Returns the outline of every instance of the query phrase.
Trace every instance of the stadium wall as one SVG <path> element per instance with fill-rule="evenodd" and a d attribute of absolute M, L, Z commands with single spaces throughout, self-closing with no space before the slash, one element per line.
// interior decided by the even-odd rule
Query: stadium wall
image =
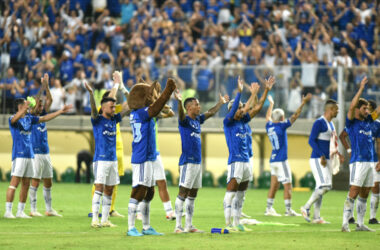
<path fill-rule="evenodd" d="M 53 130 L 48 133 L 49 144 L 52 163 L 59 176 L 69 167 L 76 169 L 76 156 L 79 151 L 84 149 L 90 150 L 89 136 L 90 132 L 86 131 L 59 131 Z M 205 133 L 205 157 L 206 170 L 210 171 L 214 177 L 215 185 L 217 180 L 226 170 L 228 151 L 223 133 Z M 305 135 L 296 135 L 288 134 L 289 156 L 289 162 L 296 179 L 296 186 L 299 186 L 299 179 L 303 177 L 306 172 L 310 171 L 309 160 L 311 149 L 308 144 L 308 137 Z M 161 154 L 165 169 L 170 170 L 173 176 L 173 180 L 176 184 L 178 175 L 178 162 L 181 151 L 181 142 L 179 133 L 171 132 L 159 132 L 158 137 L 159 149 Z M 260 158 L 259 141 L 263 138 L 264 158 L 264 170 L 269 170 L 269 159 L 271 152 L 271 146 L 267 136 L 253 135 L 254 165 L 254 176 L 257 181 L 260 171 Z M 11 159 L 12 139 L 9 130 L 0 130 L 0 138 L 2 138 L 0 145 L 0 167 L 3 172 L 3 180 L 5 177 L 5 173 L 11 169 Z M 124 149 L 124 166 L 126 170 L 131 168 L 130 161 L 132 134 L 126 131 L 122 133 Z"/>

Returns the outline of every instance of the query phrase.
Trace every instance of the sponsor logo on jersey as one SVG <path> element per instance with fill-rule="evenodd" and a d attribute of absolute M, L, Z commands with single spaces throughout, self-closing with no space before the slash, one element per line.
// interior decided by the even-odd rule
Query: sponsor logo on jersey
<path fill-rule="evenodd" d="M 359 130 L 359 134 L 363 134 L 367 136 L 372 136 L 372 131 Z"/>
<path fill-rule="evenodd" d="M 103 133 L 103 135 L 114 136 L 116 136 L 116 131 L 110 131 L 104 130 Z"/>
<path fill-rule="evenodd" d="M 193 132 L 190 134 L 190 136 L 195 137 L 200 139 L 201 138 L 200 134 Z"/>
<path fill-rule="evenodd" d="M 236 135 L 234 136 L 241 138 L 239 139 L 244 139 L 245 138 L 247 134 L 245 133 L 241 134 L 243 133 L 236 133 Z"/>
<path fill-rule="evenodd" d="M 42 133 L 48 130 L 47 129 L 46 127 L 42 128 L 43 127 L 37 127 L 37 130 L 41 132 Z"/>
<path fill-rule="evenodd" d="M 29 131 L 20 131 L 20 134 L 25 135 L 29 135 L 32 133 Z"/>

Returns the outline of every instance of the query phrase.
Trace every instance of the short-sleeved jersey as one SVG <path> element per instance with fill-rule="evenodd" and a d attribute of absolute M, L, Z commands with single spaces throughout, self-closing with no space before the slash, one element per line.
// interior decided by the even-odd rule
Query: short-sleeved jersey
<path fill-rule="evenodd" d="M 351 150 L 352 148 L 350 163 L 359 162 L 373 162 L 374 152 L 373 140 L 372 135 L 371 124 L 374 122 L 370 116 L 364 120 L 359 120 L 355 118 L 350 120 L 346 117 L 346 125 L 351 144 Z"/>
<path fill-rule="evenodd" d="M 333 131 L 335 131 L 335 128 L 333 122 L 328 122 L 325 117 L 321 116 L 323 117 L 318 118 L 314 123 L 309 137 L 309 144 L 312 148 L 312 151 L 311 158 L 320 158 L 321 156 L 325 156 L 326 160 L 330 158 L 330 142 L 332 135 Z"/>
<path fill-rule="evenodd" d="M 253 157 L 252 140 L 252 130 L 249 124 L 249 123 L 251 120 L 250 114 L 246 113 L 242 120 L 245 124 L 245 128 L 247 132 L 247 145 L 249 158 Z"/>
<path fill-rule="evenodd" d="M 233 120 L 234 116 L 239 106 L 240 98 L 240 93 L 238 93 L 231 109 L 223 121 L 224 125 L 224 131 L 229 152 L 228 164 L 235 162 L 249 162 L 248 148 L 247 137 L 247 133 L 245 123 L 242 119 L 240 120 Z"/>
<path fill-rule="evenodd" d="M 34 158 L 34 155 L 32 145 L 31 137 L 32 129 L 32 125 L 39 123 L 39 117 L 30 114 L 26 114 L 23 118 L 21 118 L 15 123 L 11 125 L 11 121 L 14 116 L 9 117 L 9 125 L 12 137 L 13 142 L 12 149 L 12 162 L 16 158 Z"/>
<path fill-rule="evenodd" d="M 287 156 L 288 151 L 287 132 L 286 130 L 292 125 L 289 119 L 288 120 L 280 122 L 272 123 L 274 122 L 270 121 L 266 124 L 266 130 L 270 141 L 272 146 L 272 153 L 270 158 L 270 162 L 279 162 L 284 161 L 288 159 L 288 154 Z"/>
<path fill-rule="evenodd" d="M 32 146 L 34 154 L 48 154 L 49 152 L 48 138 L 46 124 L 44 121 L 43 123 L 39 123 L 32 125 L 32 132 L 31 136 L 32 140 Z M 47 115 L 46 114 L 45 109 L 41 114 L 41 116 Z"/>
<path fill-rule="evenodd" d="M 376 139 L 379 138 L 380 138 L 380 121 L 376 120 L 374 120 L 372 124 L 371 122 L 372 137 L 373 141 L 373 161 L 376 162 L 378 161 L 377 153 L 376 148 Z"/>
<path fill-rule="evenodd" d="M 95 140 L 95 152 L 93 161 L 117 161 L 116 152 L 116 126 L 121 120 L 121 114 L 115 114 L 111 119 L 107 119 L 101 115 L 98 115 L 96 119 L 91 118 L 91 122 L 93 127 L 93 132 Z"/>
<path fill-rule="evenodd" d="M 179 164 L 180 166 L 187 163 L 200 164 L 201 162 L 201 124 L 203 124 L 205 120 L 205 116 L 206 115 L 202 114 L 193 119 L 187 115 L 184 120 L 179 122 L 179 130 L 181 138 L 182 149 L 182 153 L 180 157 Z"/>
<path fill-rule="evenodd" d="M 131 162 L 134 164 L 139 164 L 148 161 L 155 161 L 157 157 L 156 139 L 155 130 L 155 123 L 153 118 L 149 117 L 148 111 L 148 107 L 139 109 L 133 110 L 130 115 L 130 123 L 133 131 L 132 154 Z"/>

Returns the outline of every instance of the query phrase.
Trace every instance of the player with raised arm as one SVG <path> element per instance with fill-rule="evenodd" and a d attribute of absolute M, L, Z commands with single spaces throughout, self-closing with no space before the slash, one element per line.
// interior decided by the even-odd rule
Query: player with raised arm
<path fill-rule="evenodd" d="M 248 231 L 249 229 L 240 224 L 240 219 L 245 193 L 252 175 L 252 168 L 249 163 L 249 152 L 247 136 L 247 128 L 246 123 L 259 112 L 262 107 L 262 104 L 266 98 L 269 91 L 273 86 L 275 80 L 273 76 L 266 80 L 264 92 L 260 100 L 258 105 L 253 108 L 249 109 L 249 104 L 245 109 L 240 101 L 241 93 L 243 89 L 243 83 L 239 76 L 238 81 L 238 93 L 234 100 L 230 101 L 228 106 L 229 111 L 224 120 L 224 131 L 229 152 L 228 165 L 227 190 L 223 202 L 225 219 L 227 228 L 232 231 Z M 251 97 L 255 99 L 258 89 L 258 85 L 254 83 L 251 87 Z M 231 224 L 231 211 L 232 209 L 233 224 Z"/>
<path fill-rule="evenodd" d="M 272 153 L 270 158 L 271 178 L 271 185 L 268 193 L 267 204 L 265 215 L 270 216 L 282 216 L 277 214 L 273 206 L 275 195 L 281 183 L 283 184 L 284 188 L 285 216 L 301 216 L 301 214 L 296 213 L 291 207 L 292 179 L 292 175 L 288 160 L 288 152 L 287 129 L 294 124 L 294 123 L 300 115 L 303 107 L 308 102 L 309 102 L 312 96 L 311 94 L 308 94 L 302 98 L 302 103 L 293 115 L 289 119 L 285 120 L 284 110 L 280 109 L 276 109 L 272 111 L 274 104 L 274 102 L 271 96 L 268 97 L 270 104 L 267 111 L 266 118 L 267 123 L 266 128 L 267 133 L 272 146 Z"/>
<path fill-rule="evenodd" d="M 321 218 L 320 213 L 323 195 L 327 193 L 332 187 L 332 169 L 330 158 L 330 144 L 331 138 L 336 137 L 336 131 L 332 119 L 336 117 L 338 113 L 338 106 L 336 100 L 328 99 L 324 106 L 324 115 L 319 118 L 314 122 L 309 138 L 309 144 L 312 148 L 312 152 L 310 160 L 310 165 L 316 184 L 315 190 L 305 205 L 301 207 L 301 212 L 306 221 L 311 222 L 310 215 L 310 208 L 314 203 L 314 212 L 313 223 L 318 224 L 326 224 L 330 223 Z M 341 164 L 344 159 L 342 155 L 338 153 Z"/>
<path fill-rule="evenodd" d="M 91 112 L 91 120 L 95 142 L 95 151 L 93 161 L 93 170 L 95 181 L 95 192 L 92 201 L 92 219 L 91 226 L 96 228 L 99 227 L 115 227 L 108 219 L 110 210 L 112 193 L 115 185 L 119 184 L 119 180 L 116 151 L 116 125 L 121 121 L 122 117 L 129 113 L 129 106 L 125 105 L 120 113 L 115 114 L 115 109 L 116 99 L 109 97 L 103 97 L 101 101 L 101 108 L 99 113 L 96 106 L 92 88 L 85 81 L 85 87 L 90 94 Z M 98 217 L 100 205 L 100 200 L 103 195 L 102 206 L 102 217 L 100 225 Z"/>
<path fill-rule="evenodd" d="M 32 129 L 32 125 L 49 121 L 60 115 L 69 111 L 73 106 L 65 106 L 60 110 L 40 117 L 32 115 L 28 112 L 30 103 L 24 99 L 20 98 L 15 100 L 15 105 L 17 108 L 17 113 L 9 118 L 9 125 L 13 141 L 12 150 L 12 162 L 11 181 L 6 193 L 6 210 L 4 216 L 6 218 L 16 218 L 12 213 L 12 209 L 15 191 L 21 181 L 20 200 L 18 206 L 16 217 L 21 218 L 32 218 L 24 213 L 25 203 L 27 198 L 30 181 L 34 173 L 34 155 L 31 138 Z"/>
<path fill-rule="evenodd" d="M 173 92 L 176 88 L 174 79 L 168 79 L 166 87 L 157 100 L 153 99 L 154 84 L 149 87 L 149 94 L 144 93 L 147 84 L 138 84 L 133 87 L 130 93 L 136 90 L 136 94 L 142 94 L 145 99 L 145 107 L 133 109 L 130 115 L 130 121 L 133 131 L 132 154 L 132 168 L 133 172 L 132 189 L 128 207 L 128 236 L 158 235 L 162 235 L 150 226 L 150 203 L 154 195 L 154 186 L 155 184 L 153 168 L 153 162 L 157 159 L 155 130 L 154 127 L 154 119 L 161 111 Z M 136 212 L 139 201 L 143 203 L 141 208 L 143 229 L 141 234 L 135 227 Z M 133 98 L 129 98 L 128 103 L 132 102 Z"/>
<path fill-rule="evenodd" d="M 358 197 L 357 202 L 357 222 L 356 231 L 374 231 L 363 224 L 366 211 L 367 204 L 367 198 L 370 190 L 373 185 L 374 152 L 371 125 L 373 122 L 372 118 L 368 110 L 368 102 L 360 97 L 367 83 L 367 77 L 363 77 L 358 91 L 352 100 L 346 119 L 346 126 L 351 144 L 350 175 L 350 187 L 348 195 L 344 203 L 344 207 L 342 228 L 342 232 L 350 232 L 348 221 L 354 206 L 355 199 Z M 355 117 L 355 109 L 358 109 L 357 117 Z"/>
<path fill-rule="evenodd" d="M 179 233 L 189 232 L 190 233 L 201 233 L 205 231 L 200 230 L 193 226 L 192 221 L 194 210 L 194 203 L 199 189 L 202 185 L 201 149 L 201 125 L 206 120 L 214 115 L 225 104 L 229 101 L 229 97 L 220 95 L 218 103 L 208 111 L 200 115 L 200 110 L 201 108 L 198 100 L 192 97 L 185 100 L 182 107 L 182 97 L 178 90 L 175 93 L 175 97 L 178 101 L 179 125 L 179 131 L 181 136 L 182 148 L 182 153 L 179 162 L 180 173 L 179 192 L 175 202 L 176 226 L 174 232 Z M 186 213 L 185 229 L 182 228 L 182 218 L 183 208 L 184 204 Z M 183 106 L 185 106 L 186 114 L 185 113 Z"/>
<path fill-rule="evenodd" d="M 43 179 L 43 194 L 45 202 L 45 209 L 46 207 L 45 215 L 50 216 L 57 216 L 62 217 L 52 207 L 52 199 L 51 192 L 53 173 L 53 169 L 50 158 L 46 123 L 39 123 L 32 126 L 32 132 L 31 136 L 33 149 L 35 158 L 34 159 L 34 175 L 33 175 L 29 192 L 31 210 L 30 215 L 34 217 L 37 216 L 42 216 L 37 210 L 37 192 L 41 179 Z M 33 108 L 31 114 L 38 116 L 47 114 L 49 112 L 52 101 L 52 97 L 50 93 L 49 84 L 49 75 L 45 73 L 43 78 L 41 80 L 42 86 L 36 98 L 36 105 L 34 109 Z M 41 94 L 46 90 L 46 98 L 45 103 L 41 96 Z"/>

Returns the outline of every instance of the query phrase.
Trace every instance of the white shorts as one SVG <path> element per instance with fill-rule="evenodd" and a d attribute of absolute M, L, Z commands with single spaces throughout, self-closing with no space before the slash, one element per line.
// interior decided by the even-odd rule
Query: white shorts
<path fill-rule="evenodd" d="M 165 172 L 161 158 L 161 157 L 162 156 L 158 155 L 156 160 L 153 163 L 153 173 L 154 181 L 165 180 L 166 180 L 166 177 Z"/>
<path fill-rule="evenodd" d="M 374 163 L 372 162 L 356 162 L 349 164 L 350 170 L 350 185 L 354 186 L 363 187 L 373 187 L 374 185 L 374 178 L 373 173 Z"/>
<path fill-rule="evenodd" d="M 146 161 L 146 162 L 139 164 L 133 164 L 132 162 L 132 169 L 133 173 L 132 186 L 134 187 L 138 187 L 136 186 L 140 185 L 148 187 L 152 187 L 155 186 L 155 182 L 153 174 L 153 163 L 155 162 L 150 161 Z"/>
<path fill-rule="evenodd" d="M 30 158 L 16 158 L 12 161 L 11 176 L 22 177 L 32 178 L 34 175 L 34 159 Z"/>
<path fill-rule="evenodd" d="M 314 178 L 316 182 L 316 186 L 315 188 L 317 189 L 321 187 L 332 187 L 332 174 L 330 166 L 330 160 L 326 160 L 327 162 L 326 166 L 322 166 L 320 160 L 320 158 L 312 158 L 309 160 L 310 164 L 310 165 Z"/>
<path fill-rule="evenodd" d="M 118 165 L 117 161 L 97 161 L 93 163 L 93 169 L 94 177 L 95 179 L 94 184 L 103 184 L 107 186 L 113 186 L 117 185 L 121 182 L 120 181 L 118 173 Z"/>
<path fill-rule="evenodd" d="M 376 182 L 380 182 L 380 170 L 378 173 L 376 170 L 376 164 L 378 163 L 374 163 L 373 171 L 373 175 L 374 183 Z"/>
<path fill-rule="evenodd" d="M 180 175 L 179 186 L 181 186 L 190 189 L 196 188 L 198 189 L 202 187 L 202 168 L 200 164 L 186 163 L 185 165 L 181 165 L 180 168 Z"/>
<path fill-rule="evenodd" d="M 249 162 L 234 162 L 228 165 L 228 170 L 227 183 L 229 183 L 232 178 L 235 178 L 238 184 L 248 181 L 252 178 L 252 170 L 251 166 Z"/>
<path fill-rule="evenodd" d="M 53 168 L 51 162 L 50 155 L 48 154 L 35 154 L 34 163 L 34 174 L 33 178 L 37 179 L 46 178 L 53 178 Z"/>
<path fill-rule="evenodd" d="M 292 183 L 292 177 L 290 167 L 288 161 L 286 160 L 287 161 L 275 162 L 271 162 L 270 165 L 271 171 L 271 175 L 276 176 L 278 180 L 278 182 L 280 182 L 283 184 Z"/>
<path fill-rule="evenodd" d="M 250 157 L 249 162 L 250 177 L 249 181 L 251 181 L 249 182 L 253 181 L 253 157 Z"/>

